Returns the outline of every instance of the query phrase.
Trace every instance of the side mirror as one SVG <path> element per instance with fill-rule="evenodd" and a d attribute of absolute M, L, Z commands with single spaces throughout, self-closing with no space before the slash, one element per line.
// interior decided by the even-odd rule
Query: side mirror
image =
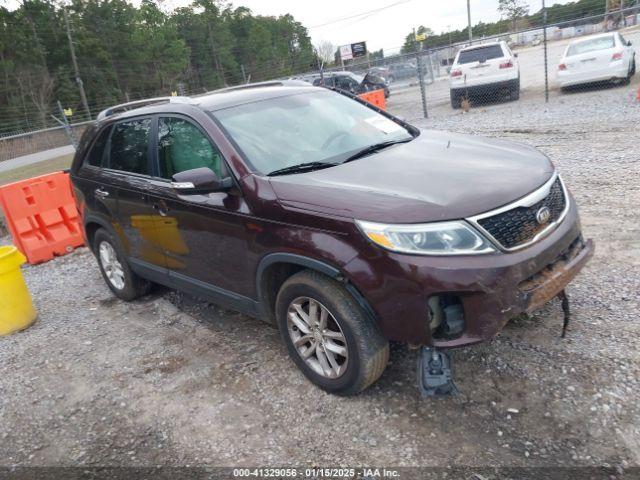
<path fill-rule="evenodd" d="M 627 46 L 632 46 L 632 42 L 631 41 L 627 41 Z"/>
<path fill-rule="evenodd" d="M 231 178 L 220 179 L 209 167 L 202 167 L 188 170 L 175 174 L 172 178 L 171 187 L 179 193 L 201 193 L 223 191 L 230 189 L 232 185 Z"/>
<path fill-rule="evenodd" d="M 514 53 L 514 57 L 517 58 L 518 58 L 518 53 Z"/>

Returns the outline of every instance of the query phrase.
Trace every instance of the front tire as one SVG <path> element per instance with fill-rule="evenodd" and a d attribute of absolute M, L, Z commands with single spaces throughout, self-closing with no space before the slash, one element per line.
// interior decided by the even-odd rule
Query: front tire
<path fill-rule="evenodd" d="M 150 291 L 151 284 L 134 273 L 130 268 L 125 258 L 124 254 L 111 234 L 105 228 L 99 228 L 94 235 L 93 251 L 97 259 L 100 270 L 107 285 L 116 296 L 121 299 L 127 301 L 131 301 L 140 297 L 146 294 Z"/>
<path fill-rule="evenodd" d="M 365 389 L 379 378 L 386 367 L 389 356 L 389 345 L 374 322 L 339 282 L 313 271 L 302 271 L 287 279 L 282 286 L 276 300 L 276 314 L 279 330 L 291 358 L 310 381 L 327 392 L 340 395 L 354 395 Z"/>

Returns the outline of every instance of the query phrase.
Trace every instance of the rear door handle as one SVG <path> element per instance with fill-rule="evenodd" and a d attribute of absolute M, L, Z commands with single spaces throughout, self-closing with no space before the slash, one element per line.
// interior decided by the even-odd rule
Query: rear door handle
<path fill-rule="evenodd" d="M 94 190 L 94 192 L 97 197 L 104 198 L 109 196 L 109 192 L 100 188 Z"/>

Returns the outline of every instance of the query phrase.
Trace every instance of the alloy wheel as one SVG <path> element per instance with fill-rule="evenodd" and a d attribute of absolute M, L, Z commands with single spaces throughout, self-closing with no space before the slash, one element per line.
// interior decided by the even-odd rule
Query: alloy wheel
<path fill-rule="evenodd" d="M 345 373 L 348 363 L 348 349 L 346 339 L 339 324 L 329 310 L 319 302 L 309 297 L 298 297 L 290 303 L 287 313 L 287 330 L 296 351 L 309 367 L 320 376 L 331 379 L 337 379 Z"/>
<path fill-rule="evenodd" d="M 125 286 L 125 277 L 123 268 L 117 257 L 115 250 L 111 244 L 103 240 L 99 245 L 99 254 L 100 262 L 107 278 L 113 287 L 121 291 Z"/>

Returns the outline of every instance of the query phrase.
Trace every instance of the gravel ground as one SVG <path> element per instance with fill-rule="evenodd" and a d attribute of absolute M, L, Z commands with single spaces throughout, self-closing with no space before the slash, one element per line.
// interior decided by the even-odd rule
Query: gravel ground
<path fill-rule="evenodd" d="M 491 343 L 454 351 L 456 378 L 462 395 L 451 399 L 421 400 L 415 385 L 416 352 L 402 345 L 392 345 L 390 364 L 380 380 L 360 396 L 349 398 L 330 396 L 310 385 L 288 359 L 275 329 L 258 321 L 164 289 L 129 305 L 112 297 L 87 249 L 23 271 L 40 314 L 37 323 L 29 329 L 0 340 L 0 464 L 25 466 L 268 465 L 321 465 L 466 466 L 472 470 L 485 466 L 558 467 L 596 467 L 597 478 L 637 478 L 628 470 L 640 466 L 640 329 L 638 287 L 640 283 L 640 163 L 638 157 L 640 103 L 634 103 L 631 86 L 562 96 L 545 105 L 536 98 L 472 109 L 469 113 L 438 110 L 430 120 L 415 120 L 419 126 L 507 137 L 539 147 L 554 160 L 580 204 L 585 235 L 598 243 L 595 257 L 569 289 L 574 316 L 567 339 L 560 339 L 562 312 L 556 301 L 534 314 L 516 319 Z M 414 121 L 420 110 L 415 91 L 391 98 L 389 109 Z M 499 478 L 488 475 L 450 478 Z"/>

